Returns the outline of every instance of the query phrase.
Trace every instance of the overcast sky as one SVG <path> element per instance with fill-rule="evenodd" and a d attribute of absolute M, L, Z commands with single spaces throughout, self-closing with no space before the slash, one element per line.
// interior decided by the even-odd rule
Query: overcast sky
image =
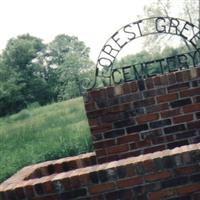
<path fill-rule="evenodd" d="M 144 18 L 143 11 L 144 5 L 148 5 L 151 4 L 152 0 L 0 0 L 0 49 L 6 48 L 5 47 L 7 40 L 21 34 L 28 33 L 34 36 L 39 37 L 45 41 L 43 42 L 50 42 L 56 35 L 64 33 L 70 35 L 78 36 L 79 39 L 85 42 L 85 44 L 91 48 L 91 57 L 93 61 L 96 61 L 100 51 L 107 39 L 120 28 L 125 25 L 138 19 L 138 15 Z M 175 0 L 179 2 L 183 0 Z"/>

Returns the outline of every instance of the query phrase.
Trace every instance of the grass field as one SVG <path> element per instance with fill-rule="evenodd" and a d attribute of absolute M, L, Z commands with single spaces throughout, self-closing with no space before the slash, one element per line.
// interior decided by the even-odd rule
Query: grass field
<path fill-rule="evenodd" d="M 75 99 L 42 107 L 26 109 L 16 114 L 4 118 L 0 118 L 0 182 L 1 182 L 23 167 L 31 164 L 53 159 L 80 154 L 81 153 L 92 151 L 91 138 L 90 139 L 89 129 L 86 117 L 82 98 Z"/>

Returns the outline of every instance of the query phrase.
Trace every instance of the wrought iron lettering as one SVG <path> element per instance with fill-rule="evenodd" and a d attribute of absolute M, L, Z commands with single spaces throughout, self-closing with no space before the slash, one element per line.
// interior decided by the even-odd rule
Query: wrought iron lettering
<path fill-rule="evenodd" d="M 124 81 L 128 81 L 132 78 L 137 79 L 145 78 L 147 77 L 157 75 L 148 70 L 155 65 L 153 64 L 158 64 L 160 69 L 159 75 L 160 74 L 166 73 L 166 67 L 168 72 L 179 70 L 190 67 L 189 66 L 188 60 L 191 59 L 194 67 L 197 65 L 196 61 L 199 56 L 199 48 L 196 41 L 200 39 L 200 31 L 198 27 L 184 20 L 176 18 L 168 17 L 151 17 L 134 22 L 126 25 L 121 28 L 114 33 L 107 41 L 103 47 L 101 51 L 97 60 L 96 66 L 95 79 L 93 83 L 92 83 L 87 80 L 83 81 L 83 88 L 87 89 L 91 89 L 96 86 L 97 80 L 98 78 L 104 85 L 113 83 L 118 84 Z M 113 64 L 120 51 L 130 42 L 138 38 L 153 34 L 167 34 L 176 35 L 183 38 L 185 40 L 187 40 L 196 51 L 178 55 L 174 57 L 170 57 L 163 59 L 159 59 L 152 61 L 148 61 L 144 63 L 137 64 L 130 66 L 123 67 L 119 69 L 113 69 Z M 149 30 L 145 28 L 146 22 L 154 24 L 153 28 Z M 116 76 L 120 77 L 118 80 Z"/>

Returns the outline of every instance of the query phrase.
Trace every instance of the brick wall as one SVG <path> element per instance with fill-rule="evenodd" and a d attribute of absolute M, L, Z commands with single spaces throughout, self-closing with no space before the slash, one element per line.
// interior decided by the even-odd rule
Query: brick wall
<path fill-rule="evenodd" d="M 199 164 L 200 160 L 200 144 L 193 144 L 176 148 L 172 150 L 167 150 L 125 159 L 118 161 L 82 168 L 67 172 L 52 175 L 35 179 L 26 180 L 19 182 L 15 180 L 9 184 L 4 184 L 0 186 L 0 199 L 7 200 L 65 200 L 69 199 L 96 200 L 126 200 L 194 200 L 200 200 L 200 168 Z"/>
<path fill-rule="evenodd" d="M 96 155 L 93 151 L 92 153 L 88 153 L 76 156 L 63 158 L 57 160 L 49 161 L 25 167 L 0 185 L 0 200 L 28 200 L 35 196 L 36 197 L 40 196 L 40 194 L 36 192 L 40 186 L 42 186 L 47 195 L 53 186 L 49 185 L 46 180 L 48 180 L 52 183 L 54 177 L 62 173 L 71 172 L 78 169 L 83 168 L 90 166 L 96 165 Z M 35 194 L 33 189 L 35 187 Z M 54 192 L 56 194 L 56 188 Z M 26 192 L 24 191 L 26 187 Z"/>
<path fill-rule="evenodd" d="M 84 98 L 86 110 L 93 140 L 95 152 L 38 164 L 26 167 L 0 185 L 0 200 L 64 200 L 68 199 L 91 200 L 162 200 L 200 200 L 200 97 L 200 68 L 198 67 L 183 71 L 175 72 L 164 75 L 149 78 L 145 80 L 135 81 L 111 87 L 91 91 L 86 94 Z"/>
<path fill-rule="evenodd" d="M 138 155 L 149 153 L 166 149 L 172 149 L 179 146 L 200 142 L 200 68 L 198 67 L 183 71 L 171 72 L 171 73 L 142 80 L 130 82 L 124 84 L 106 88 L 94 90 L 87 93 L 84 98 L 86 110 L 93 140 L 93 143 L 97 158 L 98 163 L 102 163 Z"/>

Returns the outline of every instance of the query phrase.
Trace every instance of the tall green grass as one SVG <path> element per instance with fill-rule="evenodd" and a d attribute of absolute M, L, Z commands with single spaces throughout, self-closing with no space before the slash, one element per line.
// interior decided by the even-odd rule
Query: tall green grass
<path fill-rule="evenodd" d="M 75 99 L 42 107 L 25 109 L 18 113 L 4 118 L 0 118 L 0 182 L 1 182 L 23 167 L 31 164 L 53 159 L 80 154 L 81 153 L 92 151 L 92 144 L 84 108 L 82 98 Z"/>

